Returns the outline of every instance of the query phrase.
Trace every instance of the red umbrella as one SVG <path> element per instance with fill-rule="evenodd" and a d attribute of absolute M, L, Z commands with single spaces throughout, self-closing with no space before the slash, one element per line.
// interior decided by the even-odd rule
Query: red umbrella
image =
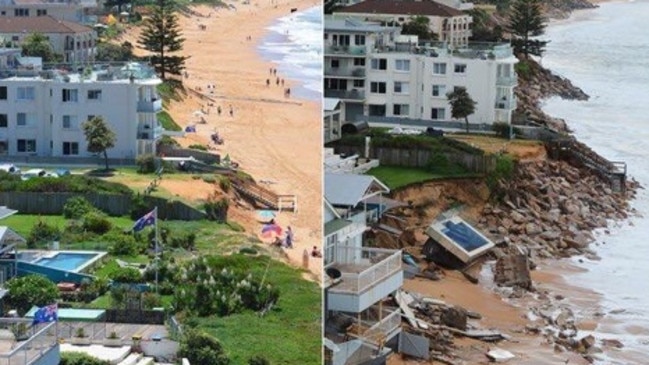
<path fill-rule="evenodd" d="M 282 229 L 279 225 L 275 224 L 267 224 L 265 225 L 264 225 L 261 232 L 263 237 L 271 237 L 274 235 L 281 236 L 283 230 Z"/>

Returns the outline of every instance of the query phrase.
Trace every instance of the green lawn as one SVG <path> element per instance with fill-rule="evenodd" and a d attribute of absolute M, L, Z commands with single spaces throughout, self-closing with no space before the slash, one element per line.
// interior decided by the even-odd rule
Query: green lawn
<path fill-rule="evenodd" d="M 272 259 L 269 267 L 266 281 L 279 288 L 281 297 L 275 307 L 262 318 L 255 312 L 246 312 L 232 315 L 222 318 L 216 317 L 200 318 L 198 327 L 215 336 L 221 341 L 234 364 L 245 365 L 249 358 L 256 355 L 261 355 L 267 358 L 271 364 L 292 364 L 315 365 L 321 363 L 321 290 L 316 283 L 303 280 L 301 276 L 302 272 Z M 269 257 L 250 258 L 250 269 L 256 277 L 263 276 Z"/>
<path fill-rule="evenodd" d="M 173 119 L 167 112 L 163 111 L 162 111 L 157 114 L 157 118 L 162 127 L 166 130 L 171 131 L 181 131 L 182 129 Z"/>
<path fill-rule="evenodd" d="M 384 183 L 391 189 L 395 189 L 406 186 L 411 184 L 423 182 L 431 180 L 444 179 L 452 177 L 470 177 L 476 174 L 468 173 L 459 168 L 446 170 L 442 173 L 433 173 L 421 168 L 417 168 L 394 166 L 379 166 L 368 171 L 367 174 L 374 176 Z"/>

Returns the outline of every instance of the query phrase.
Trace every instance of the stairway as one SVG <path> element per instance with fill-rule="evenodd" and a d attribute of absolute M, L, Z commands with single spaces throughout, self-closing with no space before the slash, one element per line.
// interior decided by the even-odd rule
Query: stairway
<path fill-rule="evenodd" d="M 278 196 L 274 193 L 253 183 L 243 183 L 232 181 L 232 185 L 237 192 L 244 196 L 253 200 L 258 203 L 262 204 L 271 209 L 276 210 L 278 209 Z"/>

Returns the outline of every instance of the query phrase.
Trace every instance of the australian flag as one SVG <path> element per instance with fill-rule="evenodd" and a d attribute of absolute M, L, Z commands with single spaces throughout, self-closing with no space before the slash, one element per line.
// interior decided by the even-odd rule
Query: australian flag
<path fill-rule="evenodd" d="M 153 225 L 156 223 L 155 209 L 140 218 L 136 221 L 133 227 L 133 232 L 138 232 L 148 226 Z"/>
<path fill-rule="evenodd" d="M 58 307 L 57 303 L 38 308 L 34 314 L 33 325 L 41 323 L 45 323 L 54 322 L 58 320 Z"/>

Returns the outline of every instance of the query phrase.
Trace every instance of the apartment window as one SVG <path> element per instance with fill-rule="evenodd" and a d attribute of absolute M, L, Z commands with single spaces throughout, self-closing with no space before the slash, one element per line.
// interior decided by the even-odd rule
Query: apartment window
<path fill-rule="evenodd" d="M 331 67 L 334 68 L 338 68 L 340 64 L 339 60 L 337 59 L 332 59 L 331 62 Z"/>
<path fill-rule="evenodd" d="M 343 79 L 327 78 L 325 80 L 325 89 L 330 90 L 347 90 L 347 80 Z"/>
<path fill-rule="evenodd" d="M 382 59 L 372 59 L 371 62 L 371 68 L 374 70 L 386 70 L 387 68 L 387 59 L 380 58 Z"/>
<path fill-rule="evenodd" d="M 454 72 L 457 73 L 466 73 L 466 64 L 455 64 L 454 67 Z"/>
<path fill-rule="evenodd" d="M 96 117 L 96 115 L 88 115 L 86 120 L 89 121 L 90 121 Z"/>
<path fill-rule="evenodd" d="M 410 60 L 396 60 L 395 65 L 395 69 L 398 71 L 410 71 Z"/>
<path fill-rule="evenodd" d="M 436 120 L 444 120 L 445 118 L 445 109 L 443 108 L 432 108 L 431 111 L 431 119 Z"/>
<path fill-rule="evenodd" d="M 355 65 L 353 66 L 365 66 L 366 62 L 365 63 L 365 58 L 354 58 L 353 64 Z"/>
<path fill-rule="evenodd" d="M 384 105 L 371 105 L 370 103 L 369 108 L 369 115 L 372 116 L 385 116 L 386 114 L 386 106 Z"/>
<path fill-rule="evenodd" d="M 62 101 L 65 102 L 77 102 L 78 100 L 78 90 L 76 89 L 62 89 Z"/>
<path fill-rule="evenodd" d="M 349 46 L 350 42 L 350 35 L 333 35 L 333 43 L 342 46 Z"/>
<path fill-rule="evenodd" d="M 101 100 L 102 90 L 88 90 L 87 95 L 87 99 L 90 100 Z"/>
<path fill-rule="evenodd" d="M 446 63 L 434 63 L 433 66 L 433 74 L 440 75 L 445 75 L 446 73 Z"/>
<path fill-rule="evenodd" d="M 353 82 L 353 86 L 356 88 L 363 88 L 365 87 L 364 80 L 354 80 Z"/>
<path fill-rule="evenodd" d="M 403 94 L 409 94 L 409 83 L 407 82 L 395 81 L 394 84 L 394 93 Z"/>
<path fill-rule="evenodd" d="M 22 8 L 18 8 L 13 10 L 16 17 L 28 17 L 29 15 L 29 9 Z"/>
<path fill-rule="evenodd" d="M 0 86 L 0 100 L 7 100 L 7 87 L 5 86 Z"/>
<path fill-rule="evenodd" d="M 384 82 L 371 82 L 370 87 L 370 92 L 373 93 L 385 94 L 386 92 L 386 83 Z"/>
<path fill-rule="evenodd" d="M 26 126 L 27 124 L 27 117 L 26 113 L 17 113 L 17 126 Z"/>
<path fill-rule="evenodd" d="M 7 128 L 8 126 L 8 118 L 7 114 L 0 114 L 0 128 Z"/>
<path fill-rule="evenodd" d="M 34 100 L 35 98 L 35 92 L 34 87 L 18 87 L 17 90 L 17 100 Z"/>
<path fill-rule="evenodd" d="M 17 142 L 17 152 L 36 152 L 36 140 L 30 139 L 18 139 Z"/>
<path fill-rule="evenodd" d="M 365 45 L 365 35 L 355 35 L 355 44 L 360 46 L 361 45 Z"/>
<path fill-rule="evenodd" d="M 19 41 L 20 37 L 19 39 L 19 36 L 12 36 L 12 41 L 16 41 L 15 42 Z"/>
<path fill-rule="evenodd" d="M 78 142 L 63 142 L 62 145 L 62 149 L 63 155 L 79 155 L 79 146 Z"/>
<path fill-rule="evenodd" d="M 37 16 L 46 16 L 47 14 L 47 10 L 45 9 L 37 9 Z"/>
<path fill-rule="evenodd" d="M 65 129 L 75 129 L 77 126 L 77 118 L 76 116 L 68 115 L 64 115 L 62 121 L 62 128 Z"/>
<path fill-rule="evenodd" d="M 432 96 L 437 97 L 444 97 L 446 93 L 446 86 L 444 85 L 433 85 L 432 88 Z"/>
<path fill-rule="evenodd" d="M 409 113 L 409 105 L 407 104 L 394 104 L 393 107 L 393 115 L 398 116 L 407 116 Z"/>

